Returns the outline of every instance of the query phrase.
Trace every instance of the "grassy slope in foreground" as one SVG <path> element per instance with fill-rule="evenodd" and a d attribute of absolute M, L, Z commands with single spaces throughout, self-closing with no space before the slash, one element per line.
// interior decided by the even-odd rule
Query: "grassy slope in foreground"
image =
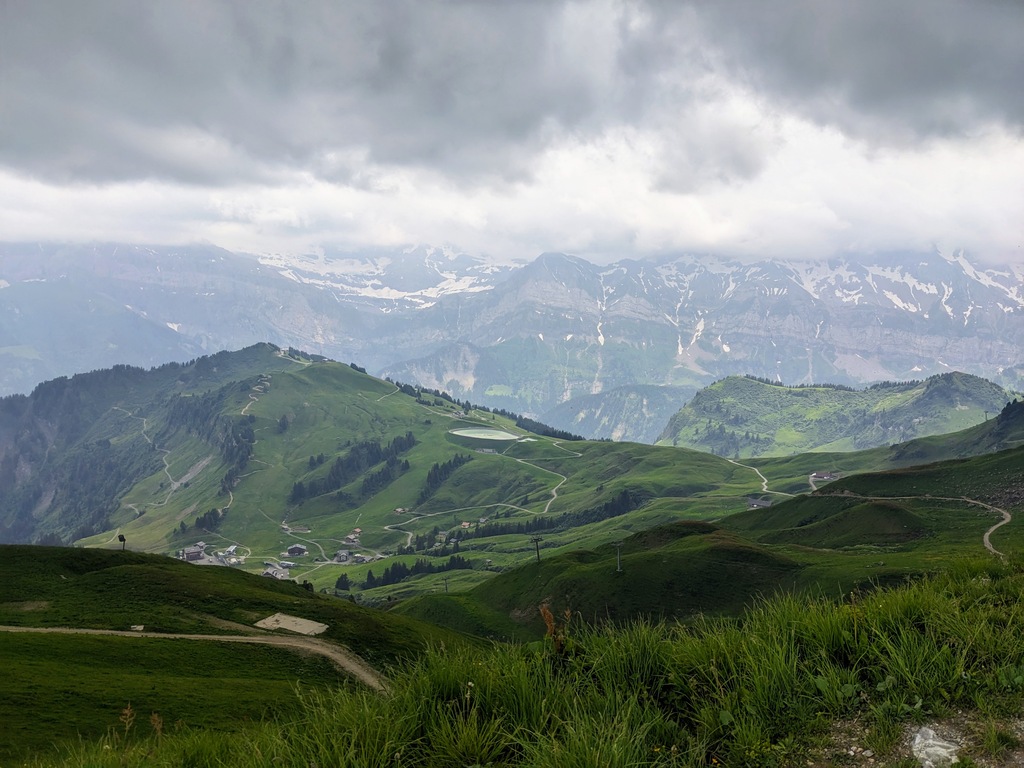
<path fill-rule="evenodd" d="M 345 676 L 323 657 L 303 655 L 284 648 L 182 640 L 0 632 L 0 662 L 7 671 L 0 707 L 0 763 L 25 749 L 40 750 L 80 735 L 92 739 L 119 725 L 118 715 L 130 702 L 143 724 L 153 711 L 160 713 L 169 731 L 177 721 L 190 726 L 237 729 L 270 714 L 286 714 L 298 711 L 293 687 L 335 687 L 348 684 Z M 380 668 L 420 654 L 429 643 L 459 644 L 460 640 L 444 630 L 309 592 L 300 587 L 223 568 L 197 567 L 159 556 L 128 552 L 3 545 L 0 549 L 0 583 L 4 584 L 0 613 L 0 625 L 128 630 L 133 625 L 144 625 L 147 631 L 219 635 L 256 633 L 253 622 L 281 611 L 330 625 L 323 637 L 347 647 Z"/>
<path fill-rule="evenodd" d="M 934 376 L 922 382 L 881 384 L 862 390 L 825 386 L 787 387 L 747 377 L 730 376 L 698 392 L 690 402 L 673 417 L 658 443 L 689 447 L 726 456 L 777 456 L 812 451 L 853 451 L 905 441 L 916 437 L 953 432 L 977 424 L 1003 407 L 1011 395 L 997 385 L 969 374 L 953 373 Z"/>
<path fill-rule="evenodd" d="M 419 663 L 395 676 L 388 697 L 365 693 L 306 697 L 303 716 L 290 728 L 271 723 L 252 725 L 241 738 L 206 732 L 156 737 L 145 724 L 74 752 L 64 761 L 38 765 L 117 767 L 191 765 L 201 768 L 235 762 L 242 753 L 248 766 L 301 765 L 387 766 L 398 760 L 405 765 L 500 765 L 506 768 L 631 765 L 689 767 L 820 766 L 846 764 L 852 745 L 873 749 L 878 765 L 916 765 L 900 747 L 905 724 L 956 716 L 977 728 L 960 751 L 960 757 L 1020 759 L 1019 742 L 984 738 L 985 733 L 1006 734 L 1024 693 L 1024 612 L 1014 609 L 1024 584 L 1021 568 L 991 559 L 958 563 L 949 574 L 859 596 L 847 602 L 777 598 L 757 606 L 737 622 L 703 621 L 691 626 L 638 624 L 619 629 L 589 630 L 553 617 L 551 637 L 539 648 L 528 646 L 431 650 Z M 857 739 L 828 740 L 831 724 L 857 721 L 864 731 Z"/>

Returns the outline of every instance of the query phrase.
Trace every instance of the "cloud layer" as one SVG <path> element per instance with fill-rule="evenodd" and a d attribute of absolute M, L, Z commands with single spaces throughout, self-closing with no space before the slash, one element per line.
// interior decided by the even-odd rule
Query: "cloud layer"
<path fill-rule="evenodd" d="M 0 222 L 5 239 L 125 239 L 155 242 L 204 240 L 253 251 L 300 251 L 329 243 L 352 247 L 420 241 L 458 243 L 469 250 L 525 259 L 542 250 L 564 249 L 600 258 L 685 249 L 756 255 L 821 255 L 842 251 L 958 245 L 992 260 L 1023 260 L 1019 221 L 1024 220 L 1024 45 L 1024 6 L 1007 1 L 845 2 L 513 2 L 392 0 L 370 3 L 240 1 L 155 3 L 109 0 L 91 3 L 9 0 L 0 6 Z"/>

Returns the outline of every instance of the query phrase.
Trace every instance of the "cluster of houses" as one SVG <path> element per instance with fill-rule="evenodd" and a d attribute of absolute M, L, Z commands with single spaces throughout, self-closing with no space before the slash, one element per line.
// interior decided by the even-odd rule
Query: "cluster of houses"
<path fill-rule="evenodd" d="M 289 571 L 291 568 L 295 568 L 298 564 L 289 560 L 282 559 L 277 562 L 269 561 L 264 562 L 265 570 L 260 574 L 263 576 L 280 580 L 287 580 L 291 578 Z M 308 554 L 308 549 L 305 545 L 297 544 L 288 546 L 287 551 L 281 554 L 290 557 L 300 557 Z"/>
<path fill-rule="evenodd" d="M 206 551 L 208 546 L 203 540 L 177 551 L 176 555 L 177 559 L 192 563 L 214 565 L 237 565 L 244 562 L 244 557 L 237 555 L 238 545 L 232 545 L 223 551 L 217 551 L 212 555 Z"/>
<path fill-rule="evenodd" d="M 347 550 L 338 550 L 334 556 L 333 561 L 337 563 L 343 563 L 360 564 L 374 561 L 376 559 L 381 559 L 380 557 L 376 558 L 358 553 L 353 553 Z"/>
<path fill-rule="evenodd" d="M 231 545 L 227 549 L 211 554 L 207 552 L 208 544 L 201 541 L 177 551 L 177 558 L 187 562 L 209 564 L 236 565 L 244 561 L 244 557 L 237 555 L 238 545 Z M 290 569 L 297 567 L 298 563 L 286 558 L 297 558 L 307 556 L 309 551 L 306 545 L 296 543 L 288 546 L 286 551 L 281 553 L 281 559 L 274 561 L 269 560 L 264 562 L 263 576 L 280 580 L 287 580 L 291 578 Z M 340 563 L 361 564 L 384 558 L 383 557 L 353 553 L 347 549 L 338 549 L 333 558 L 333 562 Z M 363 530 L 357 527 L 343 539 L 346 544 L 352 546 L 359 546 L 359 538 Z M 402 513 L 408 510 L 398 508 L 395 513 Z M 290 532 L 300 529 L 291 527 Z M 286 524 L 282 524 L 282 528 L 286 528 Z M 463 524 L 468 527 L 469 523 Z"/>
<path fill-rule="evenodd" d="M 206 542 L 200 541 L 193 545 L 187 546 L 178 552 L 177 558 L 188 562 L 196 562 L 202 560 L 205 556 Z"/>

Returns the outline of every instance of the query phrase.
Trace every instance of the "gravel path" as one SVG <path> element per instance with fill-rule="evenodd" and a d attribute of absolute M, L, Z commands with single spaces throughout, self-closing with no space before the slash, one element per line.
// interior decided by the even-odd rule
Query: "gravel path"
<path fill-rule="evenodd" d="M 324 656 L 341 669 L 371 688 L 380 691 L 385 689 L 385 681 L 372 667 L 355 654 L 337 645 L 316 638 L 282 635 L 257 635 L 245 636 L 189 634 L 73 628 L 0 626 L 0 631 L 25 633 L 79 634 L 159 639 L 176 639 L 196 641 L 258 644 L 280 646 Z"/>

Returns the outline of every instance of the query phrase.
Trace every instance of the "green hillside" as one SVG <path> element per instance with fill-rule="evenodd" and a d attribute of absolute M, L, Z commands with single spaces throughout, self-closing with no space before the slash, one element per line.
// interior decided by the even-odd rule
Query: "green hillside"
<path fill-rule="evenodd" d="M 859 390 L 834 386 L 809 386 L 789 387 L 750 377 L 728 377 L 698 392 L 690 402 L 674 416 L 658 440 L 659 444 L 688 447 L 734 458 L 789 455 L 810 451 L 845 452 L 904 442 L 915 438 L 958 431 L 982 422 L 999 411 L 1012 396 L 1003 389 L 988 381 L 961 372 L 933 376 L 924 382 L 886 383 Z"/>
<path fill-rule="evenodd" d="M 0 657 L 13 671 L 0 714 L 9 725 L 0 760 L 45 749 L 56 740 L 103 734 L 125 764 L 144 764 L 166 738 L 172 764 L 230 764 L 239 744 L 218 732 L 238 729 L 272 763 L 346 764 L 339 755 L 416 755 L 421 764 L 516 764 L 547 764 L 501 742 L 490 752 L 475 749 L 504 728 L 561 729 L 568 719 L 511 723 L 530 704 L 470 710 L 495 659 L 464 648 L 473 636 L 527 643 L 547 635 L 542 650 L 527 644 L 495 652 L 522 672 L 520 694 L 542 698 L 599 681 L 612 644 L 638 644 L 649 659 L 695 637 L 711 638 L 693 663 L 703 669 L 759 624 L 758 599 L 772 594 L 791 634 L 807 614 L 806 594 L 834 600 L 942 572 L 971 569 L 1020 581 L 1012 563 L 1024 540 L 1018 520 L 995 529 L 1004 512 L 1024 515 L 1024 403 L 1010 402 L 987 421 L 950 435 L 857 452 L 732 460 L 683 448 L 577 440 L 431 392 L 368 377 L 356 367 L 263 346 L 170 368 L 101 372 L 47 386 L 31 398 L 0 401 L 0 466 L 22 448 L 26 457 L 0 494 L 7 534 L 24 529 L 26 508 L 48 536 L 72 536 L 86 525 L 101 528 L 79 542 L 89 548 L 0 547 L 0 625 L 34 628 L 68 627 L 239 636 L 268 614 L 283 612 L 327 624 L 326 642 L 347 647 L 400 682 L 393 697 L 363 693 L 327 662 L 285 649 L 168 639 L 0 633 Z M 696 766 L 741 756 L 752 766 L 796 748 L 786 735 L 804 731 L 804 719 L 764 725 L 752 697 L 837 717 L 858 713 L 883 720 L 865 701 L 893 707 L 891 717 L 907 716 L 889 697 L 889 662 L 879 656 L 868 668 L 813 668 L 804 688 L 723 693 L 712 711 L 701 709 L 714 691 L 690 689 L 691 672 L 663 684 L 655 711 L 648 691 L 629 699 L 637 718 L 612 729 L 644 734 L 632 762 L 657 764 L 673 744 Z M 904 677 L 910 712 L 917 696 L 948 702 L 975 694 L 957 674 L 932 684 L 914 667 Z M 152 712 L 200 729 L 190 744 L 150 727 L 155 746 L 123 725 L 128 702 L 142 725 Z M 825 656 L 840 644 L 854 660 L 876 652 L 881 629 L 863 641 L 821 618 Z M 578 764 L 614 764 L 617 757 L 585 751 L 584 743 L 626 744 L 587 730 Z M 233 567 L 201 567 L 151 553 L 181 553 L 200 539 L 204 561 Z M 988 655 L 978 663 L 991 695 L 1000 679 Z M 454 720 L 434 711 L 439 701 L 466 702 Z M 67 763 L 107 764 L 85 746 Z M 630 623 L 680 620 L 673 633 Z M 771 507 L 744 511 L 749 495 L 773 501 Z M 632 680 L 637 658 L 630 656 L 616 681 Z M 376 611 L 320 591 L 392 608 Z M 267 567 L 296 581 L 253 577 Z M 721 674 L 736 676 L 746 662 L 734 659 Z M 761 657 L 777 636 L 748 651 Z M 130 752 L 134 737 L 151 752 Z M 931 607 L 938 599 L 908 591 Z M 606 621 L 620 629 L 584 629 Z M 927 656 L 929 669 L 947 657 Z M 969 578 L 954 588 L 976 590 Z"/>
<path fill-rule="evenodd" d="M 620 536 L 622 572 L 609 536 L 601 546 L 557 548 L 538 562 L 529 562 L 457 595 L 435 595 L 399 604 L 397 611 L 459 630 L 494 638 L 510 638 L 543 631 L 538 606 L 546 603 L 571 610 L 589 621 L 624 621 L 644 617 L 686 619 L 697 614 L 737 615 L 758 595 L 784 590 L 837 594 L 943 569 L 953 557 L 986 554 L 985 535 L 990 531 L 990 546 L 999 553 L 1014 554 L 1024 548 L 1024 529 L 1019 525 L 996 526 L 1006 509 L 1012 515 L 1024 508 L 1023 447 L 975 457 L 881 471 L 865 471 L 822 483 L 819 490 L 807 494 L 810 467 L 822 468 L 823 454 L 757 462 L 772 485 L 772 474 L 803 484 L 803 494 L 770 491 L 759 495 L 773 504 L 728 515 L 714 524 L 693 521 L 663 524 L 629 536 Z M 873 464 L 888 466 L 900 463 L 889 454 L 899 448 L 835 455 L 863 468 Z M 1024 404 L 1012 403 L 985 427 L 991 432 L 1006 431 L 1024 412 Z M 958 451 L 967 443 L 978 445 L 977 428 L 949 436 L 947 450 Z M 737 464 L 737 471 L 754 472 L 753 467 Z M 649 508 L 672 503 L 665 499 Z"/>
<path fill-rule="evenodd" d="M 1000 520 L 1003 509 L 1015 514 L 1024 504 L 1024 481 L 1019 470 L 1024 463 L 1024 447 L 966 459 L 958 459 L 879 472 L 868 472 L 833 481 L 817 492 L 779 501 L 769 509 L 749 510 L 723 519 L 722 526 L 764 544 L 799 546 L 801 559 L 825 552 L 838 552 L 857 557 L 869 553 L 883 553 L 886 566 L 926 570 L 938 567 L 943 558 L 956 554 L 983 553 L 983 534 Z M 1024 544 L 1024 527 L 1010 524 L 992 533 L 992 544 L 998 551 L 1008 554 L 1018 553 Z"/>
<path fill-rule="evenodd" d="M 5 671 L 4 696 L 0 698 L 0 765 L 30 750 L 46 750 L 55 743 L 104 735 L 129 704 L 144 722 L 157 711 L 168 728 L 203 727 L 232 731 L 269 717 L 287 717 L 299 711 L 294 686 L 325 690 L 356 685 L 325 657 L 274 646 L 160 638 L 0 631 L 0 655 Z M 0 546 L 0 627 L 61 628 L 126 631 L 139 626 L 147 633 L 179 633 L 226 637 L 267 635 L 252 624 L 279 611 L 329 625 L 320 637 L 330 644 L 349 649 L 384 671 L 421 654 L 429 644 L 457 645 L 466 641 L 433 626 L 357 606 L 345 600 L 315 594 L 294 583 L 261 578 L 230 569 L 194 567 L 166 557 L 131 552 L 28 546 Z"/>
<path fill-rule="evenodd" d="M 0 442 L 11 485 L 0 487 L 0 518 L 7 541 L 76 542 L 85 546 L 130 549 L 193 557 L 193 546 L 200 561 L 307 581 L 317 590 L 338 590 L 375 603 L 447 589 L 467 589 L 531 557 L 533 536 L 543 536 L 543 549 L 551 553 L 599 545 L 644 528 L 678 519 L 714 517 L 741 509 L 761 482 L 748 470 L 708 454 L 654 446 L 575 440 L 541 425 L 454 401 L 446 395 L 375 379 L 353 366 L 262 346 L 148 371 L 125 368 L 45 384 L 29 397 L 6 399 L 0 417 Z"/>
<path fill-rule="evenodd" d="M 0 432 L 5 467 L 14 455 L 22 468 L 0 493 L 0 508 L 10 533 L 31 520 L 43 541 L 89 533 L 77 542 L 93 547 L 136 550 L 198 558 L 202 562 L 306 582 L 312 589 L 346 595 L 365 603 L 383 605 L 421 595 L 425 617 L 440 610 L 447 625 L 500 637 L 515 637 L 522 622 L 507 623 L 511 611 L 528 611 L 535 630 L 537 602 L 563 594 L 593 617 L 621 609 L 621 616 L 651 613 L 645 595 L 658 593 L 653 581 L 617 596 L 611 587 L 588 608 L 585 585 L 593 576 L 581 551 L 610 553 L 609 545 L 646 529 L 685 520 L 717 520 L 745 509 L 749 495 L 780 500 L 812 490 L 812 473 L 837 472 L 841 475 L 907 465 L 926 455 L 934 457 L 995 448 L 1014 442 L 1022 432 L 1015 406 L 964 432 L 928 442 L 850 453 L 822 453 L 738 462 L 682 448 L 575 440 L 539 425 L 455 401 L 445 395 L 371 378 L 356 367 L 262 345 L 147 372 L 133 369 L 100 372 L 45 385 L 31 397 L 5 400 Z M 513 607 L 487 591 L 486 582 L 534 561 L 539 548 L 544 572 L 548 561 L 565 566 L 565 584 L 552 578 L 520 591 L 521 604 Z M 727 542 L 713 549 L 714 536 L 701 538 L 700 551 L 682 553 L 712 571 Z M 669 584 L 661 598 L 670 616 L 708 608 L 688 605 Z M 441 595 L 473 594 L 480 589 L 481 606 L 429 607 Z M 722 606 L 739 604 L 757 588 L 737 582 L 737 597 L 720 600 Z M 856 532 L 840 527 L 830 534 L 838 541 L 856 542 Z M 730 542 L 745 557 L 762 557 L 740 541 Z M 784 554 L 795 562 L 817 568 L 799 554 Z M 842 583 L 856 583 L 862 574 L 851 572 Z M 695 547 L 697 539 L 672 546 Z"/>
<path fill-rule="evenodd" d="M 643 617 L 654 620 L 673 618 L 688 619 L 698 614 L 738 616 L 757 595 L 796 586 L 801 564 L 748 542 L 711 524 L 691 520 L 658 526 L 624 538 L 619 549 L 608 543 L 593 549 L 576 549 L 519 566 L 460 595 L 436 595 L 414 598 L 398 605 L 393 611 L 493 639 L 539 637 L 545 630 L 539 606 L 547 605 L 557 614 L 567 610 L 591 623 L 621 623 Z"/>

